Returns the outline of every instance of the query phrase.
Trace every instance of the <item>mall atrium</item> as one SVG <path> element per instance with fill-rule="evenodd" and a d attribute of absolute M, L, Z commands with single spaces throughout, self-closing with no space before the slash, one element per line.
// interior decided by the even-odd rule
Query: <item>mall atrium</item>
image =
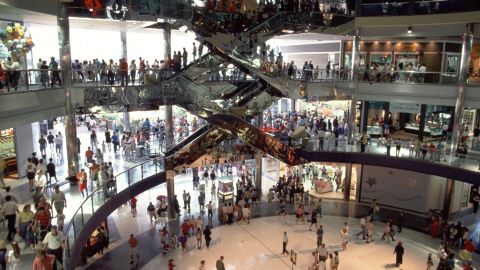
<path fill-rule="evenodd" d="M 477 212 L 480 201 L 480 0 L 202 0 L 0 0 L 0 223 L 0 269 L 32 270 L 74 269 L 263 270 L 267 269 L 344 270 L 402 269 L 407 270 L 480 270 L 480 218 Z"/>

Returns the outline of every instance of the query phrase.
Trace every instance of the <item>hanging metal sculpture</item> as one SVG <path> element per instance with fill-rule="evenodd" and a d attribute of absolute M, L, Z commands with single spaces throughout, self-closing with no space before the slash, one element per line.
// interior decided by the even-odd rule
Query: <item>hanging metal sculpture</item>
<path fill-rule="evenodd" d="M 108 1 L 105 7 L 106 9 L 106 13 L 108 18 L 112 20 L 118 20 L 125 21 L 128 10 L 126 0 L 108 0 Z"/>
<path fill-rule="evenodd" d="M 91 12 L 93 16 L 97 16 L 97 12 L 102 8 L 102 1 L 100 0 L 85 0 L 85 5 L 87 9 Z"/>

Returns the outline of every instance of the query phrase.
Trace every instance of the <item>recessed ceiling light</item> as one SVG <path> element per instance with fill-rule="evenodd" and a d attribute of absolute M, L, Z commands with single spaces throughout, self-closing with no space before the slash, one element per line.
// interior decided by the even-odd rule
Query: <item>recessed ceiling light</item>
<path fill-rule="evenodd" d="M 409 26 L 407 32 L 408 34 L 412 34 L 413 32 L 412 28 L 413 27 Z"/>

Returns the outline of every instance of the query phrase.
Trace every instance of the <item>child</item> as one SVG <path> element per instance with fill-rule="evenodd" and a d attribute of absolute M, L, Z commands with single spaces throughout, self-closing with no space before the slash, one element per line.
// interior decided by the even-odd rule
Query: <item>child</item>
<path fill-rule="evenodd" d="M 63 213 L 58 213 L 56 219 L 57 217 L 57 226 L 59 231 L 63 231 L 64 226 L 65 216 Z"/>

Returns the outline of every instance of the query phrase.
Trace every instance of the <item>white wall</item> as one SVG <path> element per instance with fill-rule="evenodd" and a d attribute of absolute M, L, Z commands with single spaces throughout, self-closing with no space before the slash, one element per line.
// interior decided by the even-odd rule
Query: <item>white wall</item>
<path fill-rule="evenodd" d="M 360 201 L 368 202 L 376 198 L 380 204 L 396 207 L 422 213 L 426 212 L 429 209 L 443 209 L 443 205 L 446 183 L 446 179 L 441 177 L 408 171 L 383 167 L 364 165 L 363 168 L 362 176 Z"/>
<path fill-rule="evenodd" d="M 50 57 L 54 57 L 59 60 L 59 54 L 58 37 L 57 28 L 53 26 L 48 25 L 34 24 L 26 24 L 32 36 L 32 39 L 35 45 L 32 49 L 31 54 L 33 61 L 33 68 L 36 68 L 36 64 L 39 58 L 46 60 L 49 64 Z"/>
<path fill-rule="evenodd" d="M 36 139 L 33 133 L 38 133 L 38 123 L 37 123 L 22 125 L 24 126 L 19 126 L 15 128 L 15 143 L 17 162 L 18 173 L 20 178 L 26 176 L 25 171 L 25 165 L 28 159 L 34 151 L 38 152 L 39 151 L 35 150 L 34 145 L 38 140 L 38 136 Z M 36 157 L 40 157 L 40 154 L 38 153 Z"/>

